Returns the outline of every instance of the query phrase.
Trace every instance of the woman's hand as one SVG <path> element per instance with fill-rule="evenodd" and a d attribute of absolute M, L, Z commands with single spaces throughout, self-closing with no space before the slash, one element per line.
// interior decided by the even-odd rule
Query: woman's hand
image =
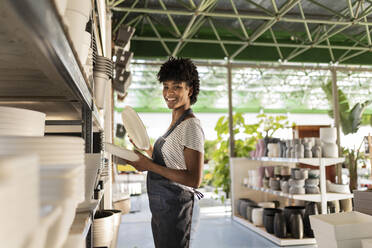
<path fill-rule="evenodd" d="M 129 138 L 129 140 L 132 144 L 137 150 L 141 150 L 147 153 L 149 157 L 152 157 L 153 149 L 152 145 L 150 143 L 150 148 L 147 150 L 143 150 L 137 147 L 131 138 L 128 136 Z"/>
<path fill-rule="evenodd" d="M 134 151 L 137 155 L 139 158 L 138 160 L 134 161 L 127 161 L 127 163 L 131 165 L 139 171 L 145 171 L 149 170 L 149 168 L 152 162 L 153 161 L 139 152 L 138 151 Z"/>

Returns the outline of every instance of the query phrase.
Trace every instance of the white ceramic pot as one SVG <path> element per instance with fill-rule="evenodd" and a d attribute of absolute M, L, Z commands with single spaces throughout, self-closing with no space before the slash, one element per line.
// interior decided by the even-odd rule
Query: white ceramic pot
<path fill-rule="evenodd" d="M 263 226 L 263 208 L 253 208 L 252 211 L 252 221 L 254 225 L 259 226 Z M 275 207 L 275 204 L 274 205 Z"/>
<path fill-rule="evenodd" d="M 112 212 L 103 210 L 104 211 L 97 211 L 93 223 L 93 240 L 94 246 L 105 246 L 109 247 L 113 239 L 114 231 L 114 215 Z"/>
<path fill-rule="evenodd" d="M 319 132 L 320 134 L 320 139 L 322 142 L 331 143 L 336 143 L 337 137 L 337 132 L 336 128 L 320 128 Z"/>
<path fill-rule="evenodd" d="M 322 157 L 329 158 L 337 158 L 338 156 L 338 148 L 337 144 L 333 143 L 323 143 L 322 146 Z"/>
<path fill-rule="evenodd" d="M 352 193 L 350 191 L 349 185 L 347 184 L 337 184 L 330 182 L 332 181 L 327 180 L 327 191 L 330 192 L 341 193 L 348 194 Z"/>
<path fill-rule="evenodd" d="M 103 73 L 94 72 L 94 94 L 96 102 L 98 108 L 103 109 L 104 107 L 106 92 L 107 84 L 109 79 L 108 76 Z"/>

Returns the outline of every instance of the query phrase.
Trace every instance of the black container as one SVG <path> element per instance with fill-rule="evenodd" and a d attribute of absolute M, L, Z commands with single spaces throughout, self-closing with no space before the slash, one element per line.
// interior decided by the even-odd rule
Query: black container
<path fill-rule="evenodd" d="M 285 218 L 283 213 L 276 213 L 274 219 L 274 234 L 279 238 L 286 238 L 287 234 L 287 230 L 286 225 Z"/>
<path fill-rule="evenodd" d="M 263 223 L 266 230 L 268 232 L 272 234 L 274 233 L 274 218 L 276 213 L 281 213 L 282 211 L 281 209 L 273 208 L 264 208 L 263 213 Z"/>
<path fill-rule="evenodd" d="M 302 217 L 300 213 L 295 213 L 293 214 L 292 214 L 290 219 L 291 227 L 291 234 L 292 238 L 298 239 L 302 239 L 304 234 L 304 230 L 303 221 Z"/>
<path fill-rule="evenodd" d="M 319 213 L 317 205 L 315 202 L 309 202 L 306 206 L 306 207 L 303 219 L 304 229 L 304 235 L 311 238 L 314 238 L 314 234 L 312 229 L 311 228 L 309 216 L 312 215 L 318 215 Z"/>
<path fill-rule="evenodd" d="M 247 217 L 246 213 L 248 205 L 249 205 L 249 202 L 243 201 L 242 201 L 240 205 L 240 215 L 244 218 L 246 219 Z"/>
<path fill-rule="evenodd" d="M 240 206 L 241 208 L 241 203 L 244 202 L 254 202 L 248 198 L 240 198 L 239 200 L 238 198 L 237 205 L 237 209 L 236 207 L 237 213 L 241 216 L 243 216 L 243 213 L 241 211 Z"/>
<path fill-rule="evenodd" d="M 288 206 L 286 207 L 285 207 L 283 211 L 284 211 L 284 216 L 286 221 L 287 231 L 289 233 L 291 233 L 291 223 L 290 221 L 291 215 L 296 213 L 300 214 L 303 219 L 305 212 L 305 207 L 303 206 Z"/>

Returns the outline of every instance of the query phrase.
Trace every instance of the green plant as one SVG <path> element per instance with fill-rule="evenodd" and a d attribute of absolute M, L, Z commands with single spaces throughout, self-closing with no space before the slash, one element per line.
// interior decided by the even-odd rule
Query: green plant
<path fill-rule="evenodd" d="M 234 157 L 248 157 L 250 151 L 254 150 L 257 140 L 266 137 L 272 137 L 276 131 L 282 128 L 289 127 L 289 123 L 286 116 L 268 116 L 264 114 L 257 115 L 258 122 L 254 124 L 246 124 L 243 116 L 240 112 L 233 115 L 233 130 L 235 141 L 235 152 Z M 217 132 L 217 147 L 213 153 L 213 161 L 215 162 L 215 166 L 213 174 L 213 184 L 217 187 L 221 187 L 225 193 L 227 198 L 229 197 L 231 181 L 230 177 L 229 156 L 229 142 L 230 142 L 228 118 L 224 116 L 219 118 L 215 127 L 215 131 Z M 225 201 L 222 196 L 222 201 Z"/>
<path fill-rule="evenodd" d="M 360 151 L 361 145 L 360 145 L 358 149 L 349 149 L 343 148 L 342 154 L 345 156 L 345 163 L 348 167 L 350 179 L 349 187 L 350 187 L 351 192 L 356 189 L 358 188 L 358 180 L 357 182 L 358 177 L 357 173 L 358 169 L 358 165 L 360 161 L 364 161 L 365 159 L 365 155 L 364 153 Z"/>
<path fill-rule="evenodd" d="M 350 134 L 356 133 L 359 129 L 361 124 L 365 124 L 368 123 L 367 118 L 363 118 L 363 114 L 367 106 L 371 104 L 372 102 L 370 99 L 362 103 L 357 103 L 351 108 L 348 100 L 346 96 L 342 90 L 338 89 L 339 105 L 340 119 L 340 123 L 342 130 L 345 135 Z M 364 160 L 364 153 L 360 152 L 361 144 L 358 149 L 346 149 L 344 148 L 342 153 L 345 157 L 345 164 L 349 170 L 350 184 L 350 189 L 352 190 L 357 189 L 358 185 L 357 178 L 358 180 L 357 169 L 359 161 Z M 332 106 L 332 109 L 334 109 L 333 102 L 332 85 L 332 81 L 328 81 L 327 84 L 322 85 L 322 88 L 326 94 L 328 100 Z M 329 115 L 333 118 L 333 111 L 329 111 Z"/>
<path fill-rule="evenodd" d="M 205 140 L 204 145 L 204 162 L 205 164 L 209 162 L 212 158 L 214 150 L 215 151 L 217 144 L 217 140 Z"/>
<path fill-rule="evenodd" d="M 350 106 L 349 101 L 344 93 L 341 89 L 338 89 L 339 105 L 340 119 L 340 123 L 342 130 L 345 135 L 355 133 L 357 132 L 362 122 L 363 114 L 367 106 L 371 104 L 372 102 L 370 99 L 362 103 L 356 103 L 351 109 Z M 332 81 L 328 81 L 327 83 L 322 85 L 322 88 L 326 95 L 328 100 L 334 110 L 333 102 L 332 85 Z M 333 118 L 333 111 L 329 111 L 329 115 Z"/>

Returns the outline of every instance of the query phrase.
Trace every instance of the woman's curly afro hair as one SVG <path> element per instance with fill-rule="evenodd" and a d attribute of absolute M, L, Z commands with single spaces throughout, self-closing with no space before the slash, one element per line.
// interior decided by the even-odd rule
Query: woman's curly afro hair
<path fill-rule="evenodd" d="M 189 59 L 185 58 L 178 58 L 170 57 L 161 67 L 157 75 L 158 80 L 162 83 L 171 80 L 177 82 L 186 82 L 187 85 L 193 89 L 192 94 L 190 97 L 190 105 L 196 103 L 200 88 L 200 84 L 198 72 L 196 67 L 193 62 Z"/>

